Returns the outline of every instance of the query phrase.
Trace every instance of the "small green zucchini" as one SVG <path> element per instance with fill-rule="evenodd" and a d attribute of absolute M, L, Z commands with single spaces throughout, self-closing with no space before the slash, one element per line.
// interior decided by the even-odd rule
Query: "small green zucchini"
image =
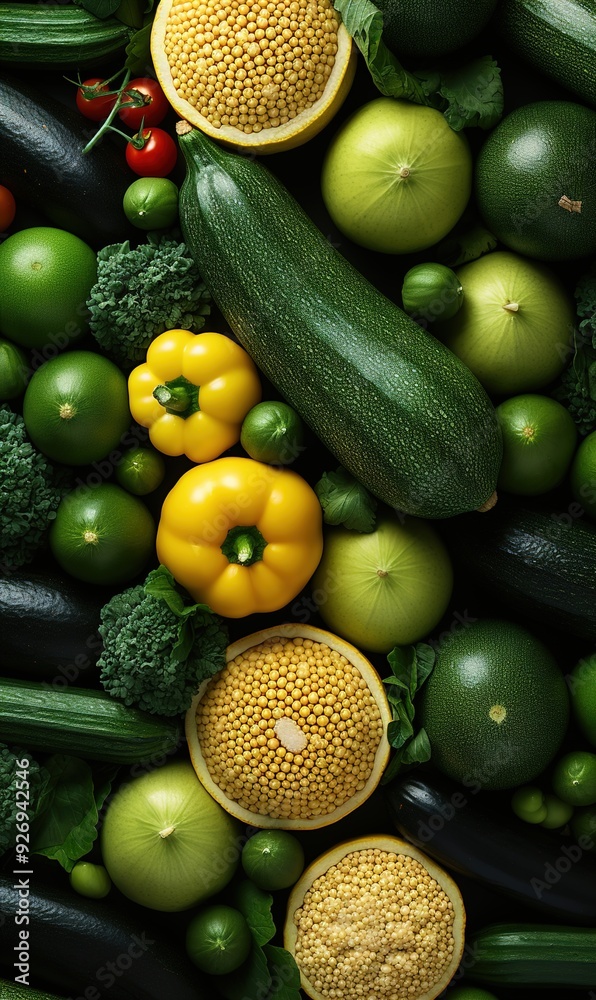
<path fill-rule="evenodd" d="M 124 705 L 102 691 L 83 688 L 54 688 L 48 683 L 0 677 L 0 732 L 3 743 L 24 746 L 34 751 L 58 752 L 106 762 L 128 764 L 157 761 L 164 755 L 172 753 L 180 746 L 180 729 L 175 723 Z"/>
<path fill-rule="evenodd" d="M 470 973 L 474 980 L 489 986 L 557 988 L 593 988 L 596 983 L 596 928 L 538 924 L 502 923 L 486 926 L 470 937 L 469 946 L 473 961 Z"/>
<path fill-rule="evenodd" d="M 0 4 L 0 64 L 15 67 L 50 70 L 86 69 L 99 65 L 122 52 L 132 37 L 133 30 L 115 17 L 100 19 L 82 7 L 31 3 L 9 2 Z"/>

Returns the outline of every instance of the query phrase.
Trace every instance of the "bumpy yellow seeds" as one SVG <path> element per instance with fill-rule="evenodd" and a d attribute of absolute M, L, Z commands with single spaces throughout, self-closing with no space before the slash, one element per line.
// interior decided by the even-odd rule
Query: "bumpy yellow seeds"
<path fill-rule="evenodd" d="M 313 882 L 294 918 L 297 928 L 295 958 L 304 975 L 322 996 L 337 1000 L 359 998 L 363 1000 L 410 1000 L 428 991 L 442 976 L 452 959 L 454 944 L 453 928 L 455 913 L 450 899 L 437 882 L 416 859 L 372 848 L 350 853 Z"/>
<path fill-rule="evenodd" d="M 338 17 L 329 0 L 224 0 L 173 0 L 166 26 L 164 43 L 174 86 L 179 96 L 193 106 L 213 127 L 232 126 L 248 134 L 284 124 L 312 106 L 321 96 L 333 67 L 337 46 Z"/>
<path fill-rule="evenodd" d="M 383 724 L 378 707 L 361 672 L 339 652 L 313 640 L 272 638 L 236 657 L 228 666 L 211 680 L 197 706 L 196 720 L 200 747 L 211 778 L 227 797 L 253 813 L 281 819 L 310 819 L 327 815 L 363 788 L 371 774 L 377 749 L 383 737 Z"/>

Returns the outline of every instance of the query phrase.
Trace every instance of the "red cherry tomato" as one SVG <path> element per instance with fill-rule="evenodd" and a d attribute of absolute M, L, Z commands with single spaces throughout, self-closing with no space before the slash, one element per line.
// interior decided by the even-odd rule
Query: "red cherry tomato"
<path fill-rule="evenodd" d="M 0 232 L 4 232 L 11 226 L 16 214 L 16 202 L 10 190 L 0 184 Z"/>
<path fill-rule="evenodd" d="M 128 141 L 126 149 L 126 160 L 130 168 L 141 177 L 166 177 L 173 169 L 176 164 L 178 151 L 176 143 L 169 133 L 159 128 L 144 128 L 142 132 L 144 143 L 142 147 L 136 147 L 133 141 Z M 140 132 L 133 139 L 138 139 Z"/>
<path fill-rule="evenodd" d="M 101 96 L 103 92 L 109 91 L 108 87 L 101 78 L 91 78 L 83 82 L 82 86 L 78 88 L 75 99 L 78 110 L 88 119 L 99 122 L 106 119 L 113 107 L 116 100 L 116 95 L 112 94 Z"/>
<path fill-rule="evenodd" d="M 143 120 L 143 127 L 147 127 L 159 125 L 167 115 L 169 108 L 169 104 L 158 82 L 151 78 L 138 78 L 131 81 L 125 89 L 124 94 L 128 91 L 135 91 L 142 96 L 144 102 L 142 106 L 136 107 L 126 105 L 126 97 L 118 113 L 121 120 L 131 128 L 139 129 Z"/>

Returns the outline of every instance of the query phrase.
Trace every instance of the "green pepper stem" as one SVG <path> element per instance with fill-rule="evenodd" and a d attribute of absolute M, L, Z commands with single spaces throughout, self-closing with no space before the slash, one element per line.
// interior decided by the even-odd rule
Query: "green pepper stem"
<path fill-rule="evenodd" d="M 250 564 L 254 550 L 254 545 L 250 535 L 246 534 L 237 536 L 233 545 L 234 550 L 237 556 L 238 563 L 243 564 L 248 562 Z"/>
<path fill-rule="evenodd" d="M 231 563 L 235 563 L 244 566 L 249 566 L 262 559 L 263 553 L 267 543 L 257 526 L 236 526 L 230 529 L 221 547 L 223 553 Z"/>
<path fill-rule="evenodd" d="M 183 386 L 179 386 L 170 388 L 166 385 L 159 385 L 153 390 L 153 395 L 159 404 L 171 411 L 182 413 L 188 409 L 191 401 L 189 394 Z"/>

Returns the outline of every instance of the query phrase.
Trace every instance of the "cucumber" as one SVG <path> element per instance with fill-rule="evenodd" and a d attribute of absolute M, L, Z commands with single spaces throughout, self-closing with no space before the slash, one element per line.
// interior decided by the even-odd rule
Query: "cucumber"
<path fill-rule="evenodd" d="M 490 517 L 479 519 L 466 515 L 448 522 L 444 536 L 454 561 L 466 578 L 481 584 L 491 596 L 496 597 L 517 613 L 580 637 L 592 640 L 596 638 L 596 525 L 583 515 L 580 503 L 573 503 L 554 511 L 542 501 L 519 501 L 502 495 Z"/>
<path fill-rule="evenodd" d="M 124 763 L 157 762 L 165 755 L 175 752 L 181 742 L 180 729 L 175 723 L 124 705 L 112 698 L 103 691 L 83 688 L 55 689 L 47 683 L 0 677 L 0 731 L 2 742 L 26 747 L 30 750 L 71 754 L 104 762 Z"/>
<path fill-rule="evenodd" d="M 56 994 L 26 986 L 16 982 L 0 978 L 0 997 L 3 1000 L 62 1000 Z"/>
<path fill-rule="evenodd" d="M 486 926 L 472 935 L 468 943 L 474 961 L 469 974 L 477 982 L 492 986 L 509 986 L 555 988 L 593 988 L 596 983 L 596 928 L 577 927 L 564 925 L 550 925 L 511 923 L 502 923 Z"/>
<path fill-rule="evenodd" d="M 596 6 L 593 0 L 550 0 L 502 0 L 497 9 L 494 23 L 497 30 L 507 42 L 508 47 L 534 67 L 590 104 L 596 107 Z"/>
<path fill-rule="evenodd" d="M 383 501 L 405 512 L 427 518 L 443 518 L 482 507 L 492 500 L 501 457 L 501 437 L 492 403 L 472 373 L 454 355 L 365 279 L 329 242 L 277 178 L 258 160 L 227 151 L 185 122 L 176 126 L 187 169 L 178 204 L 183 236 L 216 303 L 238 339 L 261 370 L 342 465 Z"/>
<path fill-rule="evenodd" d="M 145 909 L 129 907 L 124 899 L 90 900 L 80 896 L 64 884 L 36 870 L 34 877 L 0 874 L 0 926 L 4 925 L 0 937 L 0 970 L 6 977 L 17 974 L 13 966 L 20 931 L 28 931 L 31 980 L 73 998 L 124 1000 L 212 1000 L 217 996 L 216 990 L 206 987 L 204 977 L 187 959 L 184 949 L 184 934 L 172 934 L 156 915 Z M 28 993 L 15 994 L 15 1000 L 28 1000 Z M 18 891 L 19 877 L 26 883 L 20 897 Z M 28 918 L 17 924 L 16 915 L 23 912 Z M 32 1000 L 39 1000 L 47 994 L 33 995 Z"/>
<path fill-rule="evenodd" d="M 102 647 L 102 641 L 98 631 L 101 609 L 114 593 L 112 589 L 85 585 L 72 577 L 50 568 L 42 570 L 25 567 L 6 576 L 0 576 L 0 673 L 33 680 L 47 679 L 54 682 L 54 686 L 63 688 L 69 684 L 91 677 Z"/>
<path fill-rule="evenodd" d="M 88 156 L 81 153 L 89 138 L 89 123 L 75 110 L 65 106 L 41 87 L 17 77 L 2 74 L 0 81 L 0 134 L 2 138 L 2 182 L 13 194 L 17 202 L 21 201 L 42 214 L 56 227 L 68 230 L 95 247 L 132 238 L 134 229 L 125 217 L 122 202 L 131 178 L 120 149 L 106 139 L 95 146 Z"/>
<path fill-rule="evenodd" d="M 571 838 L 564 838 L 518 820 L 502 800 L 494 801 L 494 793 L 479 793 L 479 784 L 463 786 L 426 769 L 401 775 L 385 787 L 384 796 L 391 818 L 400 834 L 447 869 L 464 876 L 513 900 L 514 904 L 532 907 L 546 919 L 594 926 L 596 922 L 596 859 Z"/>
<path fill-rule="evenodd" d="M 132 37 L 133 30 L 115 17 L 100 19 L 82 7 L 31 3 L 9 2 L 0 4 L 0 64 L 29 69 L 58 70 L 85 69 L 99 65 L 122 52 Z"/>

